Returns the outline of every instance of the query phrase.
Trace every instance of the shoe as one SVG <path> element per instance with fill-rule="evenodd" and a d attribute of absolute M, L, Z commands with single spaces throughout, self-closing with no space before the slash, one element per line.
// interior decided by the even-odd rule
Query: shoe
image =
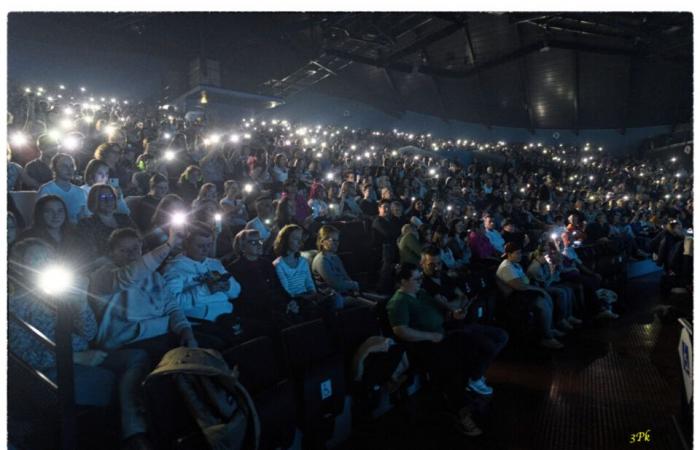
<path fill-rule="evenodd" d="M 468 383 L 467 389 L 471 391 L 475 392 L 481 395 L 487 396 L 493 394 L 493 388 L 489 386 L 485 383 L 485 378 L 481 377 L 480 379 L 474 380 L 470 379 Z"/>
<path fill-rule="evenodd" d="M 472 419 L 468 408 L 463 408 L 459 413 L 459 419 L 456 423 L 458 430 L 463 434 L 474 437 L 483 434 L 483 432 L 476 424 Z"/>
<path fill-rule="evenodd" d="M 558 328 L 562 330 L 564 332 L 569 332 L 574 330 L 574 327 L 571 325 L 567 319 L 563 319 L 559 324 Z"/>
<path fill-rule="evenodd" d="M 540 345 L 546 348 L 551 349 L 561 349 L 565 346 L 562 343 L 555 338 L 551 338 L 547 339 L 543 339 L 540 341 Z"/>
<path fill-rule="evenodd" d="M 596 314 L 596 319 L 615 319 L 619 318 L 619 315 L 607 309 L 602 311 L 597 315 Z"/>
<path fill-rule="evenodd" d="M 570 324 L 575 325 L 582 325 L 583 323 L 583 321 L 573 316 L 570 316 L 567 320 Z"/>
<path fill-rule="evenodd" d="M 566 333 L 557 329 L 552 329 L 550 332 L 553 337 L 558 338 L 565 337 L 566 335 Z"/>

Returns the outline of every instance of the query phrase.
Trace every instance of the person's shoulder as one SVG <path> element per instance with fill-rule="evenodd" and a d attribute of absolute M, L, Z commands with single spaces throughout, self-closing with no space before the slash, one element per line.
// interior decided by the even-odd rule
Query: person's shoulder
<path fill-rule="evenodd" d="M 37 190 L 37 194 L 40 195 L 44 193 L 49 193 L 54 191 L 56 186 L 54 181 L 52 180 L 48 182 L 47 182 L 40 186 Z"/>

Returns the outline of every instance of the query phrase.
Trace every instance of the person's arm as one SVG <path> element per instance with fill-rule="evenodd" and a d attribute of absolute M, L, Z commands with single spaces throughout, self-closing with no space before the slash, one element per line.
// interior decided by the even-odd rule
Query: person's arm
<path fill-rule="evenodd" d="M 355 282 L 351 280 L 347 276 L 343 277 L 342 271 L 339 273 L 333 270 L 332 265 L 331 257 L 322 254 L 318 254 L 315 259 L 318 258 L 318 262 L 314 265 L 316 270 L 323 280 L 325 282 L 332 288 L 340 292 L 344 292 L 357 289 L 357 286 Z M 338 261 L 338 262 L 342 269 L 342 262 Z"/>
<path fill-rule="evenodd" d="M 170 245 L 166 243 L 145 254 L 135 262 L 122 267 L 113 266 L 109 266 L 99 269 L 92 275 L 92 285 L 95 292 L 101 295 L 107 295 L 119 291 L 131 288 L 150 276 L 157 269 L 170 253 L 171 249 Z"/>
<path fill-rule="evenodd" d="M 302 269 L 304 278 L 304 287 L 306 293 L 317 293 L 316 289 L 308 262 L 304 257 L 300 257 L 300 264 L 302 265 Z"/>
<path fill-rule="evenodd" d="M 163 275 L 166 287 L 172 294 L 178 305 L 185 310 L 191 309 L 195 307 L 212 303 L 219 303 L 227 301 L 228 297 L 226 293 L 219 291 L 212 293 L 208 286 L 203 286 L 204 282 L 190 281 L 186 272 L 175 262 L 167 267 Z"/>

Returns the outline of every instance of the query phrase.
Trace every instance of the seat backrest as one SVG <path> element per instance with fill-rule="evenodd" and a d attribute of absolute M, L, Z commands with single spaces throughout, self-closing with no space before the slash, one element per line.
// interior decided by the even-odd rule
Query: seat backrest
<path fill-rule="evenodd" d="M 286 328 L 281 331 L 281 335 L 286 358 L 288 366 L 293 372 L 297 372 L 334 353 L 335 346 L 325 324 L 321 319 L 311 321 L 302 323 Z"/>
<path fill-rule="evenodd" d="M 345 352 L 354 352 L 368 337 L 373 336 L 381 335 L 381 328 L 375 312 L 370 306 L 360 306 L 341 310 L 336 313 L 336 318 L 337 328 L 340 339 L 340 344 Z"/>
<path fill-rule="evenodd" d="M 10 194 L 26 225 L 29 226 L 32 222 L 34 205 L 36 201 L 37 193 L 36 191 L 9 191 Z"/>
<path fill-rule="evenodd" d="M 273 340 L 265 335 L 245 342 L 222 353 L 224 359 L 230 367 L 238 366 L 240 375 L 239 379 L 242 384 L 253 393 L 255 393 L 272 386 L 281 380 L 281 369 Z"/>

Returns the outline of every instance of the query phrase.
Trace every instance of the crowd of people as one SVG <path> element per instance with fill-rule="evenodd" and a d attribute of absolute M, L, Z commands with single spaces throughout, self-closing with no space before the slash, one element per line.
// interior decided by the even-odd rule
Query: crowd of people
<path fill-rule="evenodd" d="M 63 263 L 84 286 L 68 296 L 75 317 L 74 340 L 77 402 L 101 405 L 110 382 L 120 391 L 123 437 L 130 448 L 147 448 L 146 424 L 135 387 L 171 347 L 182 346 L 226 349 L 240 341 L 242 327 L 246 337 L 275 334 L 284 327 L 375 300 L 384 307 L 392 334 L 407 347 L 411 364 L 425 367 L 454 399 L 466 388 L 479 395 L 492 395 L 485 371 L 509 340 L 509 333 L 493 323 L 493 313 L 474 313 L 471 280 L 476 273 L 490 277 L 499 288 L 488 304 L 517 305 L 534 314 L 536 343 L 548 349 L 563 349 L 563 337 L 592 320 L 615 320 L 619 315 L 598 294 L 604 279 L 576 255 L 580 246 L 607 245 L 631 260 L 654 256 L 681 289 L 691 286 L 686 257 L 692 253 L 692 172 L 679 162 L 681 158 L 644 158 L 634 153 L 616 159 L 597 146 L 531 143 L 477 143 L 468 139 L 446 139 L 394 130 L 353 129 L 347 126 L 301 124 L 278 118 L 245 118 L 236 123 L 217 122 L 203 112 L 182 111 L 174 106 L 91 96 L 87 93 L 26 88 L 9 95 L 8 192 L 9 310 L 50 337 L 55 335 L 55 308 L 35 288 L 34 278 L 47 264 Z M 55 377 L 55 359 L 35 344 L 26 330 L 10 323 L 9 348 L 36 368 Z M 365 243 L 354 242 L 341 253 L 342 223 L 366 227 Z M 348 273 L 348 257 L 364 243 L 370 248 L 362 273 Z M 16 201 L 18 191 L 36 191 L 32 215 L 26 218 Z M 467 435 L 481 434 L 466 408 L 458 406 L 461 429 Z M 457 155 L 472 154 L 470 162 Z"/>

